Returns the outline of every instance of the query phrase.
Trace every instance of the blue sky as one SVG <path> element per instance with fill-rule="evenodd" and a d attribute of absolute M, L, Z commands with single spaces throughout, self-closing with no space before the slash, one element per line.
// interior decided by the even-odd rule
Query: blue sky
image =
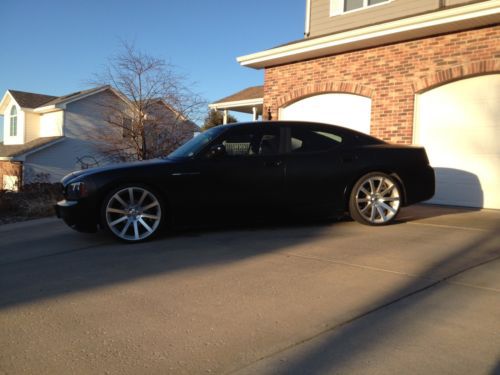
<path fill-rule="evenodd" d="M 263 72 L 239 66 L 235 57 L 259 51 L 303 37 L 305 6 L 305 0 L 194 0 L 190 1 L 146 0 L 137 1 L 123 0 L 22 0 L 2 0 L 4 12 L 1 23 L 3 31 L 0 65 L 0 95 L 9 89 L 56 95 L 62 95 L 88 87 L 85 82 L 102 69 L 109 56 L 118 51 L 120 40 L 132 42 L 140 49 L 152 55 L 163 58 L 176 66 L 180 73 L 189 75 L 191 81 L 195 82 L 193 88 L 209 101 L 214 101 L 246 87 L 263 83 Z"/>

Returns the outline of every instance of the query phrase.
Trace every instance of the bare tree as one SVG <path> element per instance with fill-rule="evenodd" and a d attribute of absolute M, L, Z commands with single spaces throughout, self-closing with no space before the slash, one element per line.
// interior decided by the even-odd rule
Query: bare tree
<path fill-rule="evenodd" d="M 193 132 L 200 130 L 191 119 L 197 120 L 207 104 L 199 95 L 191 91 L 186 83 L 186 78 L 175 71 L 174 67 L 161 59 L 139 51 L 131 44 L 123 43 L 122 52 L 110 59 L 103 73 L 96 75 L 92 83 L 111 86 L 105 101 L 101 98 L 98 105 L 102 105 L 106 120 L 110 127 L 95 136 L 100 151 L 110 159 L 123 161 L 132 160 L 143 160 L 158 157 L 169 153 L 193 136 Z"/>

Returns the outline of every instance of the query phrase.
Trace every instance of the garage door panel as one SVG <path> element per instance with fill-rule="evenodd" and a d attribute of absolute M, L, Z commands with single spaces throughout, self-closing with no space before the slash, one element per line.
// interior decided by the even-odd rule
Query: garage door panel
<path fill-rule="evenodd" d="M 357 95 L 340 93 L 331 93 L 312 96 L 298 101 L 280 110 L 280 120 L 308 121 L 325 123 L 337 125 L 352 129 L 368 134 L 370 133 L 371 103 L 371 99 L 369 98 Z"/>
<path fill-rule="evenodd" d="M 500 188 L 500 108 L 498 104 L 500 99 L 500 74 L 465 79 L 442 86 L 417 96 L 415 134 L 415 143 L 425 146 L 432 166 L 436 169 L 437 184 L 435 197 L 431 202 L 436 203 L 500 209 L 500 198 L 498 192 Z"/>
<path fill-rule="evenodd" d="M 438 167 L 434 167 L 436 175 L 436 193 L 433 199 L 433 203 L 462 206 L 481 207 L 484 203 L 484 195 L 482 186 L 476 174 L 467 172 L 466 170 Z"/>

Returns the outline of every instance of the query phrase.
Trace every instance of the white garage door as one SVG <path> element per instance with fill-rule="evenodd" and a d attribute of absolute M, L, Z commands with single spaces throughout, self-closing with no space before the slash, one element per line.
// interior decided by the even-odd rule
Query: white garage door
<path fill-rule="evenodd" d="M 333 93 L 313 96 L 296 102 L 280 110 L 280 120 L 294 120 L 320 122 L 342 126 L 368 134 L 370 133 L 371 99 L 366 97 L 351 94 Z"/>
<path fill-rule="evenodd" d="M 425 146 L 432 166 L 436 169 L 437 188 L 433 203 L 475 207 L 480 207 L 500 209 L 500 74 L 496 74 L 465 79 L 436 88 L 418 96 L 416 104 L 415 143 Z"/>

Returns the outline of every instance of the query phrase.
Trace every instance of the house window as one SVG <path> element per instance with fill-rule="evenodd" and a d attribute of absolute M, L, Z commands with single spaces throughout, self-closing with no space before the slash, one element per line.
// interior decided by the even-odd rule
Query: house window
<path fill-rule="evenodd" d="M 7 175 L 3 175 L 2 188 L 1 190 L 13 191 L 17 192 L 18 190 L 18 178 L 17 176 Z"/>
<path fill-rule="evenodd" d="M 16 106 L 12 106 L 10 113 L 10 136 L 13 137 L 17 136 L 17 110 Z"/>
<path fill-rule="evenodd" d="M 331 14 L 332 16 L 340 14 L 347 12 L 359 10 L 376 5 L 389 2 L 393 0 L 331 0 Z"/>

